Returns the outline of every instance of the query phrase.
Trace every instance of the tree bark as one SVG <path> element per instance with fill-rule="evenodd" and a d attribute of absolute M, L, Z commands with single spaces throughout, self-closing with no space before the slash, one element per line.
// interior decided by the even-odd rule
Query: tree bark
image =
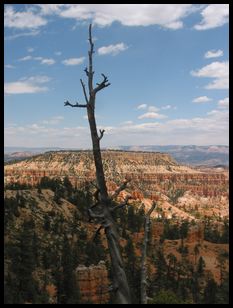
<path fill-rule="evenodd" d="M 147 264 L 146 260 L 147 256 L 147 247 L 149 239 L 148 240 L 150 228 L 150 216 L 154 209 L 157 203 L 153 202 L 151 207 L 147 214 L 145 215 L 144 234 L 144 238 L 142 251 L 141 264 L 141 304 L 147 304 Z"/>
<path fill-rule="evenodd" d="M 97 196 L 97 204 L 89 209 L 89 213 L 91 217 L 101 219 L 100 223 L 105 230 L 111 261 L 113 277 L 113 287 L 112 289 L 115 294 L 115 300 L 117 304 L 131 304 L 130 291 L 121 256 L 119 244 L 119 238 L 115 222 L 112 216 L 111 199 L 108 195 L 105 178 L 100 147 L 100 140 L 103 136 L 105 130 L 100 130 L 100 136 L 98 135 L 95 117 L 95 101 L 97 92 L 110 85 L 106 76 L 102 73 L 103 81 L 94 88 L 93 85 L 93 77 L 94 73 L 93 68 L 93 62 L 92 58 L 94 51 L 94 45 L 92 41 L 91 24 L 89 27 L 89 36 L 90 50 L 88 51 L 89 67 L 84 70 L 88 78 L 89 99 L 86 92 L 85 85 L 80 79 L 85 98 L 89 125 L 91 134 L 92 143 L 94 160 L 96 171 L 96 177 L 98 189 Z M 77 104 L 72 106 L 68 101 L 64 104 L 73 107 L 83 107 L 84 105 Z M 101 213 L 96 214 L 93 209 L 97 206 L 101 209 Z"/>

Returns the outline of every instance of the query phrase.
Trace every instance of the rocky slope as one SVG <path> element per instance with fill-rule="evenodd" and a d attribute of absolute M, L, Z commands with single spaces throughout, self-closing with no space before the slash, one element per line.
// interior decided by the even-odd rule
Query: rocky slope
<path fill-rule="evenodd" d="M 108 190 L 111 195 L 125 178 L 130 180 L 126 189 L 119 194 L 119 202 L 129 194 L 133 197 L 129 202 L 129 208 L 124 210 L 122 217 L 118 216 L 117 221 L 122 222 L 127 216 L 131 223 L 143 217 L 130 216 L 130 208 L 134 208 L 138 214 L 143 206 L 146 212 L 151 206 L 153 199 L 157 203 L 156 208 L 151 216 L 153 220 L 152 224 L 151 241 L 148 259 L 151 280 L 157 271 L 153 256 L 161 248 L 168 267 L 171 254 L 175 256 L 179 268 L 185 261 L 187 266 L 186 271 L 190 268 L 197 269 L 198 258 L 202 257 L 205 263 L 204 277 L 211 276 L 219 284 L 221 280 L 221 273 L 219 269 L 219 256 L 224 255 L 224 273 L 228 273 L 228 253 L 229 249 L 226 235 L 222 236 L 224 232 L 229 209 L 228 198 L 228 171 L 221 168 L 198 169 L 180 165 L 167 154 L 155 153 L 111 151 L 103 151 L 103 158 Z M 63 196 L 58 203 L 55 198 L 55 193 L 48 189 L 39 190 L 34 187 L 44 176 L 63 180 L 66 176 L 78 190 L 86 189 L 88 183 L 96 178 L 91 151 L 79 151 L 77 152 L 51 152 L 5 166 L 5 185 L 6 215 L 5 244 L 9 252 L 18 242 L 18 236 L 23 228 L 25 221 L 32 219 L 39 249 L 37 260 L 39 265 L 33 273 L 40 288 L 44 288 L 49 296 L 49 303 L 60 303 L 59 278 L 56 273 L 60 273 L 63 267 L 61 260 L 67 250 L 67 244 L 72 250 L 72 259 L 76 260 L 73 270 L 76 274 L 75 278 L 79 286 L 81 302 L 106 303 L 110 300 L 109 288 L 110 280 L 107 275 L 110 271 L 106 240 L 103 231 L 100 235 L 100 242 L 97 246 L 93 246 L 93 237 L 98 226 L 88 222 L 83 205 L 76 201 L 77 194 L 72 192 L 69 201 Z M 128 226 L 122 227 L 121 222 L 119 228 L 121 237 L 120 241 L 123 251 L 128 248 L 128 236 L 132 238 L 136 256 L 140 260 L 143 231 L 142 225 L 137 231 Z M 173 231 L 164 236 L 169 221 L 177 232 L 184 221 L 189 221 L 189 231 L 182 241 L 179 232 L 173 238 Z M 24 190 L 8 184 L 23 183 L 32 185 L 31 189 Z M 13 260 L 6 256 L 5 263 L 5 269 L 11 269 Z M 85 191 L 83 200 L 86 207 L 87 190 Z M 53 262 L 47 261 L 48 254 L 53 256 Z M 186 251 L 185 255 L 180 251 L 181 247 L 185 247 Z M 123 257 L 127 260 L 128 254 L 124 252 Z M 98 262 L 105 259 L 106 265 Z M 45 277 L 47 285 L 43 286 Z M 195 249 L 198 244 L 198 253 Z M 102 280 L 100 289 L 100 276 Z"/>

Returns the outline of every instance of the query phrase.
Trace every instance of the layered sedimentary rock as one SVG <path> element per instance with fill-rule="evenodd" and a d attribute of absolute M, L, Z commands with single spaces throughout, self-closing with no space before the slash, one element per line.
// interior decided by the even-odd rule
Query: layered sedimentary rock
<path fill-rule="evenodd" d="M 191 226 L 189 228 L 186 240 L 187 243 L 202 243 L 204 239 L 204 226 L 200 224 L 199 225 Z"/>
<path fill-rule="evenodd" d="M 131 189 L 135 199 L 142 199 L 142 195 L 148 194 L 153 200 L 153 194 L 159 191 L 165 194 L 171 189 L 189 191 L 194 194 L 208 197 L 221 196 L 228 196 L 228 176 L 226 172 L 204 172 L 185 166 L 180 166 L 167 154 L 162 153 L 136 152 L 110 151 L 103 151 L 102 155 L 106 178 L 109 190 L 114 190 L 117 181 L 119 182 L 126 178 L 131 180 Z M 11 164 L 5 166 L 5 183 L 25 183 L 33 186 L 40 182 L 41 178 L 45 176 L 61 178 L 68 176 L 72 184 L 77 187 L 95 179 L 95 169 L 91 151 L 78 151 L 76 152 L 49 152 L 17 163 Z"/>
<path fill-rule="evenodd" d="M 76 272 L 76 277 L 79 287 L 81 299 L 81 303 L 103 304 L 107 304 L 110 298 L 109 291 L 110 282 L 109 282 L 107 269 L 104 261 L 100 261 L 98 265 L 92 265 L 88 267 L 81 265 L 77 267 Z"/>

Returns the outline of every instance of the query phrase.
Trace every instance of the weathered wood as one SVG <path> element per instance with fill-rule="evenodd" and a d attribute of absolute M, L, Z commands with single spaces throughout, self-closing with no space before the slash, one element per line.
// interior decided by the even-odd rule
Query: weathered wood
<path fill-rule="evenodd" d="M 101 226 L 98 228 L 97 233 L 104 227 L 110 253 L 113 277 L 113 287 L 112 289 L 115 294 L 115 302 L 118 304 L 131 304 L 130 292 L 124 268 L 120 251 L 118 235 L 115 222 L 113 219 L 111 212 L 111 199 L 108 195 L 105 178 L 100 147 L 100 141 L 104 135 L 104 130 L 100 130 L 100 135 L 98 135 L 95 117 L 95 105 L 96 93 L 110 85 L 106 76 L 102 74 L 103 78 L 102 82 L 98 84 L 94 89 L 93 84 L 93 61 L 92 57 L 94 52 L 94 45 L 92 39 L 92 27 L 90 24 L 89 29 L 89 37 L 90 49 L 88 52 L 89 66 L 84 70 L 88 78 L 89 99 L 87 94 L 84 82 L 80 79 L 86 103 L 88 120 L 91 134 L 93 154 L 96 172 L 97 192 L 95 196 L 97 203 L 93 206 L 89 208 L 88 212 L 91 219 L 97 219 Z M 64 104 L 73 107 L 81 107 L 81 105 L 72 105 L 68 101 Z M 95 212 L 95 210 L 98 206 L 98 212 Z"/>
<path fill-rule="evenodd" d="M 141 304 L 147 304 L 147 291 L 146 293 L 147 287 L 147 261 L 146 263 L 147 255 L 147 247 L 149 239 L 148 240 L 150 228 L 150 216 L 154 209 L 155 209 L 156 204 L 157 203 L 153 202 L 151 207 L 147 214 L 145 215 L 144 230 L 144 238 L 142 250 L 141 265 Z"/>

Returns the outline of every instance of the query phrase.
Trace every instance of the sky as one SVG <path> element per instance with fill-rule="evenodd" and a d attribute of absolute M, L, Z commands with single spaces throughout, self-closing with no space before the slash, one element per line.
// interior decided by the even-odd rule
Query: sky
<path fill-rule="evenodd" d="M 114 147 L 125 145 L 228 145 L 229 139 L 229 23 L 229 4 L 36 4 L 6 4 L 4 11 L 4 146 L 80 148 L 85 149 L 91 147 L 91 139 L 85 108 L 72 108 L 64 105 L 64 101 L 85 103 L 80 78 L 87 84 L 85 68 L 88 64 L 88 27 L 91 22 L 94 45 L 94 83 L 102 82 L 101 72 L 107 76 L 111 85 L 97 93 L 96 102 L 96 118 L 98 129 L 105 129 L 105 134 L 101 141 L 101 147 Z"/>

